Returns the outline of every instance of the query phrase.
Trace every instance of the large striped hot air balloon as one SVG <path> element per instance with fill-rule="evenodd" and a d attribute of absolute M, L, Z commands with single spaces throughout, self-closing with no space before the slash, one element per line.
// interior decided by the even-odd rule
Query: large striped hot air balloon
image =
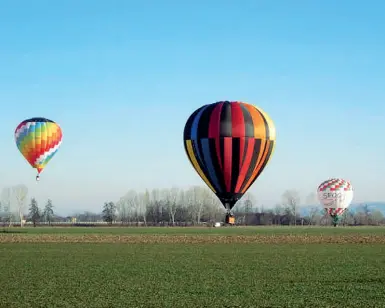
<path fill-rule="evenodd" d="M 62 142 L 62 131 L 59 125 L 53 121 L 45 118 L 31 118 L 21 122 L 16 128 L 15 133 L 15 138 L 16 144 L 20 152 L 33 168 L 37 169 L 38 175 L 37 173 L 36 179 L 38 182 L 40 174 L 58 150 Z"/>
<path fill-rule="evenodd" d="M 210 189 L 217 195 L 227 212 L 226 221 L 232 218 L 231 211 L 236 203 L 250 187 L 263 171 L 270 159 L 275 146 L 276 134 L 275 127 L 269 116 L 259 108 L 249 104 L 241 102 L 220 101 L 215 103 L 202 106 L 193 113 L 188 119 L 184 129 L 184 145 L 188 158 L 197 172 Z"/>
<path fill-rule="evenodd" d="M 328 215 L 332 218 L 332 222 L 334 226 L 337 226 L 340 218 L 352 202 L 354 193 L 353 188 L 350 182 L 346 180 L 339 178 L 331 178 L 321 183 L 318 187 L 317 192 L 318 198 L 325 210 Z"/>

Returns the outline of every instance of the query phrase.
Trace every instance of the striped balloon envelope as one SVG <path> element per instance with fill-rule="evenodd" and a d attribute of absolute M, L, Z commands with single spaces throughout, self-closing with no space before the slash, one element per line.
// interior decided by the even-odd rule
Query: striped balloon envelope
<path fill-rule="evenodd" d="M 271 158 L 275 145 L 276 133 L 274 124 L 268 115 L 261 109 L 247 103 L 235 101 L 220 101 L 215 103 L 202 106 L 190 115 L 184 129 L 184 146 L 188 157 L 195 170 L 211 190 L 215 193 L 229 213 L 236 203 L 260 175 Z"/>
<path fill-rule="evenodd" d="M 31 166 L 37 170 L 38 174 L 35 180 L 39 180 L 39 175 L 57 152 L 62 142 L 62 131 L 59 125 L 53 121 L 45 118 L 31 118 L 21 122 L 15 129 L 15 141 L 18 149 Z"/>

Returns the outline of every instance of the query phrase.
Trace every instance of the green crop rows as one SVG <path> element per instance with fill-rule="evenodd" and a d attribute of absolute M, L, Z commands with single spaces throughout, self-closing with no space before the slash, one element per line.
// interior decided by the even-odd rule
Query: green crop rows
<path fill-rule="evenodd" d="M 185 307 L 385 307 L 385 245 L 380 243 L 351 243 L 331 244 L 327 243 L 307 244 L 282 241 L 274 244 L 242 243 L 247 236 L 284 236 L 290 234 L 300 237 L 323 235 L 339 237 L 349 234 L 365 238 L 385 235 L 385 229 L 381 228 L 233 228 L 201 229 L 195 228 L 25 228 L 23 233 L 10 233 L 0 234 L 0 284 L 1 290 L 0 307 L 18 308 L 31 307 Z M 95 243 L 64 243 L 59 239 L 66 234 L 73 237 L 91 235 L 96 239 L 113 235 L 111 242 Z M 144 242 L 143 238 L 159 235 L 168 237 L 170 241 L 162 243 Z M 142 238 L 140 243 L 119 242 L 118 236 L 136 235 Z M 213 238 L 225 235 L 229 237 L 244 236 L 239 242 L 215 242 Z M 189 243 L 189 236 L 199 236 L 207 238 L 198 243 Z M 48 237 L 52 243 L 44 243 Z M 184 240 L 180 242 L 180 237 L 185 235 Z M 57 244 L 51 241 L 57 237 Z"/>

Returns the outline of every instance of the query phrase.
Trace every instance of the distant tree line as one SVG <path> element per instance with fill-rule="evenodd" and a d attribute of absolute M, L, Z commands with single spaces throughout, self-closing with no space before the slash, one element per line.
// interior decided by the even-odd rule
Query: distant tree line
<path fill-rule="evenodd" d="M 190 225 L 211 224 L 223 220 L 225 213 L 224 208 L 215 195 L 207 188 L 196 186 L 187 189 L 174 188 L 161 190 L 155 189 L 150 191 L 138 192 L 130 190 L 116 202 L 105 202 L 102 214 L 100 218 L 109 223 L 118 223 L 124 225 Z M 301 206 L 299 193 L 295 190 L 287 190 L 282 195 L 280 203 L 271 208 L 266 208 L 262 205 L 258 205 L 254 196 L 250 193 L 246 193 L 233 209 L 236 219 L 236 224 L 241 225 L 331 225 L 331 218 L 324 211 L 320 205 L 310 206 L 317 203 L 316 194 L 310 194 L 306 199 L 306 206 L 309 210 L 307 215 L 300 215 Z M 353 213 L 349 208 L 341 218 L 341 225 L 380 225 L 385 224 L 384 215 L 379 211 L 371 211 L 365 203 L 358 212 Z"/>
<path fill-rule="evenodd" d="M 143 192 L 138 192 L 134 190 L 130 190 L 116 202 L 105 202 L 100 213 L 95 213 L 88 211 L 65 217 L 55 215 L 52 200 L 48 200 L 42 209 L 40 208 L 36 199 L 32 198 L 28 206 L 28 214 L 23 214 L 24 204 L 26 193 L 26 187 L 19 185 L 17 189 L 6 191 L 10 194 L 12 190 L 18 197 L 18 209 L 21 225 L 25 222 L 29 222 L 35 226 L 43 224 L 47 225 L 62 223 L 70 223 L 77 225 L 83 223 L 90 224 L 103 222 L 108 225 L 147 226 L 184 226 L 208 224 L 212 224 L 223 220 L 225 213 L 224 208 L 215 195 L 205 187 L 195 186 L 185 189 L 176 188 L 147 190 Z M 331 219 L 319 205 L 310 206 L 306 205 L 308 214 L 301 216 L 301 205 L 298 190 L 287 190 L 282 194 L 281 201 L 272 208 L 266 208 L 262 205 L 258 205 L 254 196 L 250 193 L 246 193 L 233 209 L 237 225 L 331 225 Z M 385 224 L 384 215 L 379 211 L 371 211 L 367 205 L 363 204 L 359 210 L 355 212 L 348 209 L 341 218 L 341 225 L 380 225 Z M 316 204 L 316 194 L 310 194 L 306 199 L 306 204 Z M 4 209 L 9 203 L 3 201 L 8 199 L 3 196 L 0 206 L 0 213 L 7 213 Z M 4 225 L 11 221 L 13 215 L 7 214 L 0 217 Z"/>

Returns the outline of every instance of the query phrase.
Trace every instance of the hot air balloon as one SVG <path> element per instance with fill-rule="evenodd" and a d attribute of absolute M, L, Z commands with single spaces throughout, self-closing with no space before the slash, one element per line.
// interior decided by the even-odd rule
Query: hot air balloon
<path fill-rule="evenodd" d="M 333 220 L 333 225 L 336 227 L 338 223 L 341 216 L 345 211 L 351 203 L 353 199 L 353 188 L 350 182 L 340 178 L 332 178 L 321 183 L 318 188 L 317 191 L 318 198 L 323 206 L 327 214 L 331 216 Z"/>
<path fill-rule="evenodd" d="M 191 114 L 185 125 L 184 132 L 184 146 L 188 157 L 195 170 L 207 185 L 216 195 L 226 209 L 226 223 L 234 224 L 234 216 L 230 213 L 233 207 L 260 175 L 271 158 L 275 145 L 276 133 L 274 124 L 268 115 L 259 108 L 243 102 L 233 101 L 220 101 L 215 103 L 204 105 Z"/>
<path fill-rule="evenodd" d="M 40 174 L 58 150 L 62 142 L 62 132 L 60 126 L 52 120 L 41 118 L 31 118 L 23 121 L 16 127 L 15 136 L 16 145 L 21 153 L 31 166 L 36 169 L 38 173 L 36 177 L 37 182 L 40 178 Z"/>

